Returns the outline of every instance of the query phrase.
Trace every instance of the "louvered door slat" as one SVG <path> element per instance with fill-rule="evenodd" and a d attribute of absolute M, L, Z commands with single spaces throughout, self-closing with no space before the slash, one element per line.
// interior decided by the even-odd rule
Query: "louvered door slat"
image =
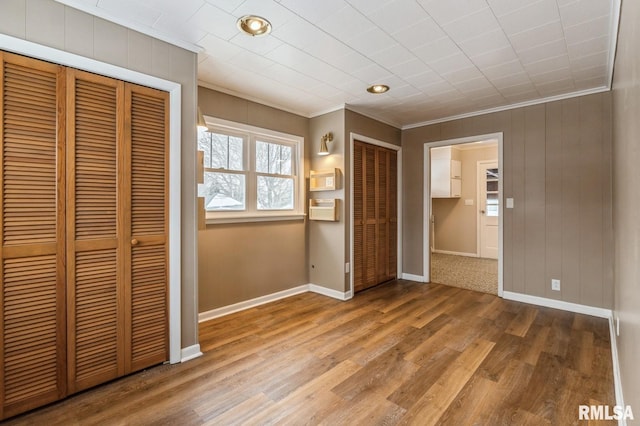
<path fill-rule="evenodd" d="M 0 52 L 0 182 L 0 276 L 0 362 L 3 367 L 0 371 L 0 419 L 5 418 L 57 399 L 66 394 L 66 382 L 64 374 L 65 346 L 64 321 L 64 221 L 63 212 L 64 186 L 63 123 L 58 123 L 57 112 L 64 104 L 64 69 L 54 65 Z"/>
<path fill-rule="evenodd" d="M 128 84 L 127 89 L 128 98 L 127 105 L 130 109 L 131 125 L 130 129 L 131 151 L 130 155 L 131 173 L 131 215 L 130 220 L 131 238 L 140 243 L 131 248 L 130 280 L 131 302 L 131 347 L 130 370 L 134 371 L 166 361 L 168 357 L 168 323 L 167 236 L 168 186 L 167 176 L 168 120 L 168 97 L 166 93 Z"/>
<path fill-rule="evenodd" d="M 124 336 L 124 313 L 121 270 L 122 254 L 118 241 L 121 232 L 118 214 L 119 198 L 119 163 L 122 157 L 122 108 L 124 83 L 79 71 L 69 71 L 68 84 L 68 157 L 67 162 L 71 167 L 68 177 L 68 192 L 73 195 L 67 200 L 68 316 L 69 355 L 68 366 L 69 392 L 73 393 L 124 374 L 123 340 Z"/>

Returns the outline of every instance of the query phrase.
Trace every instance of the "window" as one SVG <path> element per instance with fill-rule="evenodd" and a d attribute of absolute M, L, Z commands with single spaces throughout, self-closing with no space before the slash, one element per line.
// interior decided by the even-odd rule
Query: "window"
<path fill-rule="evenodd" d="M 199 195 L 205 198 L 205 208 L 209 222 L 224 221 L 272 220 L 302 215 L 304 183 L 302 174 L 299 169 L 302 163 L 303 138 L 209 118 L 209 131 L 198 131 L 198 149 L 204 151 L 204 183 L 199 189 Z"/>

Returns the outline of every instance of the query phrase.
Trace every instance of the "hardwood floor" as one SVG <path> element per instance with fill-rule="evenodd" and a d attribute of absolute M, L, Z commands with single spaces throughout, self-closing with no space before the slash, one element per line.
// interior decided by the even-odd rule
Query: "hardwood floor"
<path fill-rule="evenodd" d="M 321 424 L 325 425 L 394 424 L 568 425 L 578 423 L 578 404 L 614 404 L 611 353 L 607 320 L 499 299 L 491 295 L 441 285 L 396 281 L 358 294 L 352 301 L 342 302 L 309 292 L 200 324 L 200 343 L 205 356 L 183 364 L 155 367 L 83 393 L 11 420 L 6 424 L 89 425 L 96 424 L 213 425 L 240 424 Z"/>

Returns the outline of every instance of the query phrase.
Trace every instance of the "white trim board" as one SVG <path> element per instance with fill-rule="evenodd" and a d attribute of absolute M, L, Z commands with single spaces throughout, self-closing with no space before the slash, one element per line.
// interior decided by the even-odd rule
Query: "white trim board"
<path fill-rule="evenodd" d="M 308 291 L 330 297 L 336 299 L 344 301 L 348 300 L 353 298 L 353 292 L 351 291 L 346 292 L 342 292 L 313 284 L 308 284 Z"/>
<path fill-rule="evenodd" d="M 561 310 L 588 315 L 603 318 L 608 318 L 612 317 L 612 310 L 608 309 L 584 305 L 558 300 L 507 291 L 503 291 L 503 298 L 507 300 L 511 300 Z"/>
<path fill-rule="evenodd" d="M 230 305 L 199 313 L 198 318 L 199 323 L 249 309 L 275 301 L 293 296 L 302 293 L 311 292 L 319 294 L 343 301 L 350 300 L 353 296 L 352 291 L 346 292 L 342 292 L 313 284 L 305 284 L 289 289 L 247 300 Z"/>
<path fill-rule="evenodd" d="M 418 282 L 422 282 L 420 283 L 426 282 L 424 277 L 422 276 L 411 274 L 406 273 L 402 273 L 401 275 L 401 279 L 406 280 Z"/>
<path fill-rule="evenodd" d="M 616 405 L 620 407 L 625 407 L 623 393 L 619 360 L 617 346 L 617 338 L 615 322 L 613 315 L 608 318 L 609 322 L 610 338 L 613 368 L 614 388 L 616 401 Z M 626 419 L 622 416 L 617 423 L 621 426 L 626 426 Z"/>
<path fill-rule="evenodd" d="M 443 254 L 460 256 L 477 258 L 479 257 L 477 253 L 471 253 L 459 252 L 443 250 L 435 249 L 431 253 Z"/>
<path fill-rule="evenodd" d="M 199 343 L 194 345 L 181 349 L 181 362 L 185 362 L 199 357 L 203 355 L 201 351 Z"/>
<path fill-rule="evenodd" d="M 169 333 L 170 363 L 177 363 L 181 361 L 181 229 L 181 122 L 182 116 L 181 101 L 181 84 L 124 68 L 49 47 L 11 36 L 0 34 L 0 49 L 7 51 L 114 78 L 169 92 L 170 96 L 169 175 L 169 234 L 168 238 L 169 256 L 168 274 L 169 278 Z"/>

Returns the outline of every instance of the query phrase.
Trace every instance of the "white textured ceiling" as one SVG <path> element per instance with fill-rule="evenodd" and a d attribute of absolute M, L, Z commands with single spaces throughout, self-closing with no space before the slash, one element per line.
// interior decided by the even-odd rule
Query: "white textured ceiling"
<path fill-rule="evenodd" d="M 351 108 L 400 127 L 465 114 L 566 95 L 607 89 L 610 82 L 620 0 L 206 0 L 57 0 L 63 3 L 193 49 L 200 49 L 198 75 L 202 84 L 312 117 L 345 105 Z M 274 30 L 267 36 L 254 38 L 238 32 L 236 19 L 247 14 L 261 15 L 271 21 Z M 371 95 L 364 89 L 374 83 L 388 84 L 392 90 L 382 95 Z"/>

